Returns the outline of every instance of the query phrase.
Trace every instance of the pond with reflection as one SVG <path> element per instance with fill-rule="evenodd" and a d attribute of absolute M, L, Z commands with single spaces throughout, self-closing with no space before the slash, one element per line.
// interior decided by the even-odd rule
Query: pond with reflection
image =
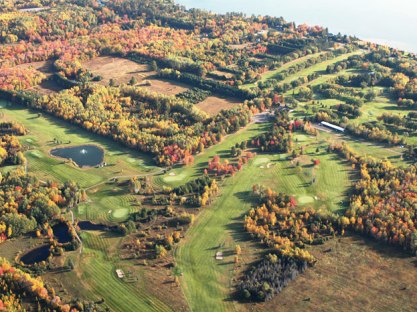
<path fill-rule="evenodd" d="M 59 148 L 55 148 L 49 153 L 53 156 L 69 159 L 73 161 L 80 167 L 93 167 L 99 165 L 103 162 L 104 156 L 104 150 L 96 145 L 82 145 L 78 146 L 67 147 Z"/>

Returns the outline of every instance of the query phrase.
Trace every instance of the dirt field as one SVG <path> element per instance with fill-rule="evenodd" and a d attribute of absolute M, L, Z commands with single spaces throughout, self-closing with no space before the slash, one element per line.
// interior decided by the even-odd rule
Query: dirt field
<path fill-rule="evenodd" d="M 203 101 L 195 105 L 198 107 L 198 108 L 212 116 L 217 114 L 218 113 L 223 109 L 230 109 L 234 107 L 236 105 L 241 103 L 236 99 L 223 97 L 215 96 L 209 96 Z"/>
<path fill-rule="evenodd" d="M 53 61 L 49 60 L 47 61 L 43 61 L 28 63 L 17 65 L 16 68 L 25 69 L 29 68 L 31 67 L 40 72 L 42 72 L 48 79 L 54 72 L 53 65 Z"/>
<path fill-rule="evenodd" d="M 139 83 L 138 85 L 148 89 L 155 92 L 160 93 L 167 95 L 175 95 L 186 91 L 191 88 L 185 84 L 169 81 L 162 80 L 155 78 L 148 78 L 150 79 L 145 79 L 150 82 L 150 86 L 141 84 Z"/>
<path fill-rule="evenodd" d="M 43 73 L 47 78 L 40 84 L 29 89 L 41 94 L 46 95 L 60 91 L 64 89 L 56 83 L 50 78 L 54 74 L 53 61 L 49 60 L 47 61 L 42 61 L 23 64 L 16 66 L 16 68 L 25 69 L 29 68 L 33 68 L 38 71 Z"/>
<path fill-rule="evenodd" d="M 139 64 L 128 59 L 105 56 L 103 57 L 98 57 L 84 63 L 83 66 L 89 70 L 94 74 L 102 77 L 102 79 L 99 83 L 103 85 L 108 85 L 110 80 L 113 79 L 117 85 L 122 83 L 127 84 L 133 76 L 137 81 L 137 85 L 152 90 L 152 91 L 168 95 L 175 95 L 189 89 L 188 86 L 181 84 L 157 79 L 155 76 L 156 72 L 150 70 L 148 64 Z"/>
<path fill-rule="evenodd" d="M 410 257 L 396 249 L 354 236 L 331 240 L 324 245 L 311 248 L 312 253 L 319 259 L 316 266 L 308 269 L 305 273 L 300 275 L 280 294 L 271 301 L 265 304 L 247 305 L 248 309 L 252 311 L 262 310 L 269 311 L 414 311 L 417 304 L 417 267 L 416 258 Z M 328 253 L 323 251 L 331 249 Z"/>
<path fill-rule="evenodd" d="M 231 44 L 228 46 L 232 49 L 239 50 L 241 50 L 252 45 L 251 43 L 246 43 L 242 44 Z"/>
<path fill-rule="evenodd" d="M 122 58 L 118 58 L 107 56 L 94 58 L 84 63 L 83 66 L 93 73 L 93 74 L 101 76 L 103 79 L 99 83 L 103 85 L 108 85 L 110 78 L 114 80 L 116 84 L 128 83 L 132 77 L 136 77 L 137 81 L 140 82 L 150 76 L 155 74 L 155 72 L 150 71 L 147 64 L 139 64 L 130 60 Z"/>

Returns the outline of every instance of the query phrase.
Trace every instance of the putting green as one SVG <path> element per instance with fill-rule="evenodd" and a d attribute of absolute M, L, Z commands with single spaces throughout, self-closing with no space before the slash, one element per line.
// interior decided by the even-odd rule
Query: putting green
<path fill-rule="evenodd" d="M 164 177 L 163 176 L 163 181 L 167 183 L 172 182 L 176 182 L 184 180 L 186 177 L 187 176 L 183 173 L 173 176 L 170 176 L 168 175 Z"/>
<path fill-rule="evenodd" d="M 37 158 L 41 158 L 40 159 L 44 157 L 44 156 L 41 152 L 37 150 L 32 150 L 34 151 L 30 151 L 30 155 L 31 155 Z"/>
<path fill-rule="evenodd" d="M 253 161 L 253 165 L 257 166 L 258 165 L 264 164 L 270 162 L 270 159 L 265 157 L 261 158 L 257 158 Z"/>
<path fill-rule="evenodd" d="M 115 209 L 112 213 L 112 217 L 115 219 L 126 219 L 129 213 L 129 209 L 127 208 L 117 208 L 119 209 Z"/>
<path fill-rule="evenodd" d="M 301 205 L 310 203 L 314 202 L 314 198 L 312 196 L 308 196 L 304 195 L 306 196 L 299 196 L 298 199 L 298 203 Z"/>

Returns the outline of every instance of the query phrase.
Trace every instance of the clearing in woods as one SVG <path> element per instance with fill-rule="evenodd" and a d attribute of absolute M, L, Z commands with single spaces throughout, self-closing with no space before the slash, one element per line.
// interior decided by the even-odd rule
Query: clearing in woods
<path fill-rule="evenodd" d="M 213 116 L 220 112 L 222 110 L 227 110 L 233 108 L 233 107 L 242 103 L 238 100 L 233 98 L 220 96 L 209 96 L 204 100 L 196 105 L 198 108 L 207 113 L 211 116 Z"/>
<path fill-rule="evenodd" d="M 329 240 L 323 245 L 309 247 L 309 251 L 318 259 L 316 266 L 308 269 L 288 285 L 281 293 L 265 304 L 245 305 L 251 311 L 270 311 L 279 306 L 279 311 L 329 311 L 333 312 L 340 311 L 411 311 L 415 310 L 417 286 L 417 274 L 409 274 L 415 270 L 415 261 L 410 257 L 396 249 L 358 236 L 347 236 L 340 239 Z"/>
<path fill-rule="evenodd" d="M 30 68 L 32 68 L 44 74 L 47 77 L 39 84 L 29 89 L 42 95 L 47 95 L 53 93 L 58 92 L 64 89 L 64 88 L 57 84 L 53 77 L 55 71 L 52 60 L 48 60 L 46 61 L 41 61 L 17 65 L 15 68 L 18 68 L 24 70 Z"/>
<path fill-rule="evenodd" d="M 97 83 L 108 86 L 110 79 L 113 79 L 116 85 L 123 84 L 128 84 L 133 76 L 137 81 L 136 86 L 138 86 L 149 89 L 152 91 L 168 95 L 174 95 L 188 90 L 190 87 L 185 84 L 162 80 L 156 77 L 156 72 L 151 70 L 150 69 L 148 64 L 142 64 L 123 58 L 105 56 L 97 57 L 83 63 L 83 66 L 94 74 L 99 76 L 103 79 Z"/>

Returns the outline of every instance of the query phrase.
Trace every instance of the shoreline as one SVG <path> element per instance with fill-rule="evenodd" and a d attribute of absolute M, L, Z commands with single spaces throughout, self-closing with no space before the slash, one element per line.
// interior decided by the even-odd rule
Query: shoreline
<path fill-rule="evenodd" d="M 75 164 L 75 166 L 79 169 L 87 169 L 96 168 L 96 167 L 101 165 L 104 161 L 105 149 L 99 145 L 91 143 L 92 144 L 82 144 L 78 145 L 62 146 L 62 144 L 61 144 L 56 147 L 52 148 L 48 150 L 48 155 L 51 157 L 67 161 L 70 161 L 71 164 Z M 82 146 L 90 146 L 95 147 L 101 150 L 103 154 L 101 161 L 96 165 L 94 166 L 79 166 L 73 159 L 59 156 L 55 155 L 52 154 L 52 151 L 61 149 L 81 147 Z"/>

